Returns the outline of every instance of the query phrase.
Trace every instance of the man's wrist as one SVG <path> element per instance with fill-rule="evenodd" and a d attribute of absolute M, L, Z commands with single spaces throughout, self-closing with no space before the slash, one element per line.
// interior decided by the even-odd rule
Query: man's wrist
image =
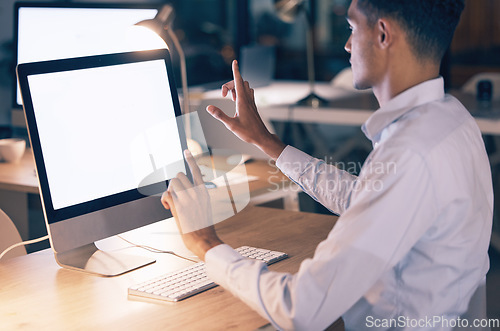
<path fill-rule="evenodd" d="M 205 254 L 211 249 L 224 243 L 221 240 L 217 238 L 218 239 L 202 240 L 198 241 L 197 244 L 196 252 L 194 252 L 198 257 L 204 261 L 205 261 Z"/>
<path fill-rule="evenodd" d="M 278 137 L 277 135 L 269 133 L 269 137 L 268 135 L 258 146 L 260 149 L 270 157 L 275 160 L 277 159 L 285 148 L 286 146 Z"/>

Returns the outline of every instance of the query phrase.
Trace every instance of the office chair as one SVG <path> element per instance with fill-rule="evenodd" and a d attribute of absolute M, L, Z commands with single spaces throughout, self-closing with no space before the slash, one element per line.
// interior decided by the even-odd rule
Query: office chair
<path fill-rule="evenodd" d="M 21 237 L 16 227 L 8 215 L 0 209 L 0 252 L 1 254 L 4 250 L 12 245 L 22 241 Z M 13 249 L 6 254 L 1 260 L 24 255 L 28 254 L 24 246 L 20 246 Z"/>

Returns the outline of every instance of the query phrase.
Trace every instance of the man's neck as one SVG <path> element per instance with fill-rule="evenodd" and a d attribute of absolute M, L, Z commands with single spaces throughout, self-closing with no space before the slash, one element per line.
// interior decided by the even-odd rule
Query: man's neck
<path fill-rule="evenodd" d="M 375 86 L 373 86 L 373 91 L 381 107 L 389 101 L 401 93 L 419 84 L 429 80 L 434 79 L 439 77 L 439 66 L 431 64 L 421 65 L 423 64 L 415 65 L 407 64 L 406 67 L 403 63 L 400 67 L 395 67 L 388 71 L 385 77 Z"/>

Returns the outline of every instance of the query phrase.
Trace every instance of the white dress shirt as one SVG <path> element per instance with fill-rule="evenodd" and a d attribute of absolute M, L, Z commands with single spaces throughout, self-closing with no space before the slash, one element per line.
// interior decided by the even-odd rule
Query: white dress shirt
<path fill-rule="evenodd" d="M 245 259 L 227 245 L 216 246 L 206 253 L 206 265 L 209 277 L 241 299 L 280 329 L 323 330 L 342 315 L 347 329 L 416 329 L 447 330 L 467 309 L 470 298 L 489 268 L 488 249 L 492 225 L 493 195 L 490 168 L 480 131 L 468 111 L 453 96 L 445 95 L 442 77 L 417 85 L 398 95 L 373 114 L 361 128 L 374 146 L 357 177 L 291 147 L 287 146 L 278 159 L 277 166 L 316 200 L 340 216 L 327 238 L 319 244 L 312 259 L 306 259 L 296 274 L 270 272 L 263 263 Z"/>

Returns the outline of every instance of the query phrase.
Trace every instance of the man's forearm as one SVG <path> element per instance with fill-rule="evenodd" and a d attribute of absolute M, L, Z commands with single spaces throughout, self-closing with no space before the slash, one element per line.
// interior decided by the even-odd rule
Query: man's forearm
<path fill-rule="evenodd" d="M 330 164 L 326 164 L 323 160 L 317 159 L 291 146 L 287 146 L 285 150 L 283 150 L 276 163 L 279 169 L 293 181 L 299 185 L 305 192 L 331 211 L 339 215 L 348 207 L 351 193 L 356 184 L 357 177 Z"/>

